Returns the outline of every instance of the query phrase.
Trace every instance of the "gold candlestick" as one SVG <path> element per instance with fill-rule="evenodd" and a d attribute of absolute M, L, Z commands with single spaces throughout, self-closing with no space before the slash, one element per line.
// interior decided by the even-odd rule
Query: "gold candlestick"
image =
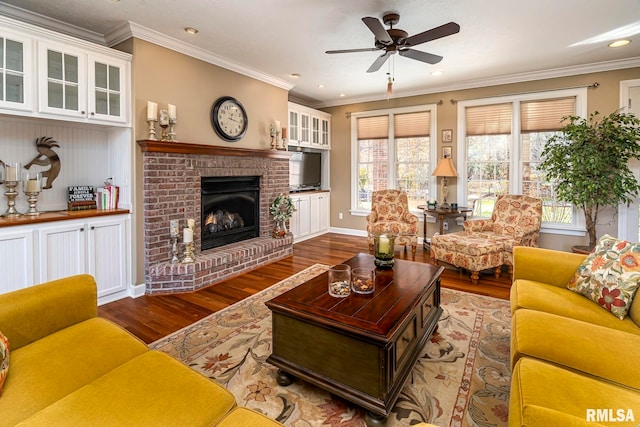
<path fill-rule="evenodd" d="M 193 250 L 193 246 L 194 248 L 193 242 L 188 242 L 190 243 L 185 243 L 184 257 L 182 261 L 183 264 L 187 264 L 194 263 L 195 261 L 195 256 Z"/>
<path fill-rule="evenodd" d="M 7 203 L 8 207 L 2 215 L 4 217 L 10 217 L 23 215 L 15 208 L 15 199 L 19 193 L 15 190 L 18 185 L 18 181 L 3 181 L 6 188 L 5 195 L 7 199 Z"/>

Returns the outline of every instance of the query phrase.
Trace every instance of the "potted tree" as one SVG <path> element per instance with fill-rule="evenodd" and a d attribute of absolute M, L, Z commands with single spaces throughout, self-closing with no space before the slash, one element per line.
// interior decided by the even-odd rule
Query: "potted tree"
<path fill-rule="evenodd" d="M 600 211 L 606 207 L 616 207 L 621 203 L 630 203 L 640 193 L 640 187 L 628 165 L 630 159 L 640 157 L 640 120 L 633 115 L 617 111 L 599 119 L 597 110 L 588 119 L 576 116 L 563 117 L 563 121 L 569 121 L 558 134 L 549 139 L 543 150 L 540 168 L 556 189 L 558 199 L 569 203 L 583 210 L 589 239 L 588 251 L 596 246 L 596 227 Z"/>

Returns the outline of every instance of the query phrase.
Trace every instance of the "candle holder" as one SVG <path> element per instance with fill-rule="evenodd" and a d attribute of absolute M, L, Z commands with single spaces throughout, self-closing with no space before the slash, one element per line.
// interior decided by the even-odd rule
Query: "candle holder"
<path fill-rule="evenodd" d="M 392 234 L 381 234 L 373 236 L 374 240 L 374 264 L 381 269 L 389 269 L 393 267 L 394 263 L 394 240 L 396 236 Z"/>
<path fill-rule="evenodd" d="M 187 264 L 194 263 L 195 261 L 195 256 L 193 251 L 194 247 L 194 246 L 193 242 L 189 242 L 184 244 L 185 248 L 184 251 L 184 257 L 182 261 L 183 264 Z"/>
<path fill-rule="evenodd" d="M 270 129 L 271 143 L 271 149 L 274 150 L 278 149 L 278 136 L 280 131 L 278 129 L 276 124 L 272 124 Z"/>
<path fill-rule="evenodd" d="M 4 184 L 6 188 L 5 195 L 7 199 L 7 204 L 8 206 L 4 213 L 0 216 L 7 217 L 11 217 L 23 215 L 15 209 L 15 199 L 19 193 L 15 190 L 18 185 L 18 181 L 6 181 L 5 179 Z"/>
<path fill-rule="evenodd" d="M 2 171 L 3 173 L 0 180 L 4 183 L 6 189 L 5 191 L 5 195 L 7 199 L 7 209 L 1 216 L 7 217 L 18 216 L 22 214 L 15 209 L 15 199 L 18 194 L 16 190 L 20 177 L 19 175 L 23 165 L 19 162 L 12 162 L 10 163 L 5 163 Z"/>
<path fill-rule="evenodd" d="M 178 238 L 177 236 L 173 236 L 172 238 L 171 236 L 172 243 L 172 247 L 171 252 L 172 256 L 171 263 L 174 264 L 179 263 L 180 261 L 178 257 Z"/>
<path fill-rule="evenodd" d="M 149 127 L 149 131 L 148 129 L 149 134 L 148 139 L 151 140 L 157 140 L 156 135 L 156 124 L 157 120 L 153 119 L 148 119 Z"/>
<path fill-rule="evenodd" d="M 169 125 L 169 118 L 168 111 L 166 110 L 160 110 L 160 117 L 159 124 L 162 129 L 161 136 L 161 141 L 166 141 L 168 140 L 168 136 L 167 129 Z"/>
<path fill-rule="evenodd" d="M 42 189 L 42 184 L 41 173 L 29 172 L 25 172 L 23 175 L 23 190 L 27 198 L 29 208 L 25 215 L 36 216 L 40 214 L 36 207 L 38 196 Z"/>
<path fill-rule="evenodd" d="M 175 131 L 176 119 L 171 119 L 170 117 L 169 121 L 169 125 L 168 140 L 171 141 L 176 141 L 176 133 Z"/>

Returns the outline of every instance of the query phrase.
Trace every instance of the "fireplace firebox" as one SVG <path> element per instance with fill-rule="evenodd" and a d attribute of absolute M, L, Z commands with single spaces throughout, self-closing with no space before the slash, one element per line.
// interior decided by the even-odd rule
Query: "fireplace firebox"
<path fill-rule="evenodd" d="M 226 176 L 224 177 L 201 177 L 201 251 L 260 236 L 259 235 L 259 224 L 260 176 Z"/>

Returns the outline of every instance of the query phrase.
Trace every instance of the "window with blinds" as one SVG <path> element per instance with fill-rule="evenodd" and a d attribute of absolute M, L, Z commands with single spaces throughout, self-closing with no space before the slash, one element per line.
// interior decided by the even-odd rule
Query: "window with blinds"
<path fill-rule="evenodd" d="M 557 199 L 553 183 L 546 181 L 544 174 L 539 168 L 542 153 L 549 138 L 557 134 L 564 124 L 563 119 L 568 116 L 576 115 L 578 99 L 580 95 L 582 104 L 586 105 L 586 95 L 578 90 L 566 90 L 552 93 L 528 94 L 488 100 L 486 104 L 478 105 L 477 100 L 470 105 L 462 105 L 460 111 L 464 113 L 465 133 L 466 192 L 469 204 L 474 207 L 474 216 L 491 217 L 496 197 L 501 194 L 512 193 L 524 194 L 543 199 L 543 224 L 555 227 L 578 227 L 578 220 L 574 207 Z M 504 103 L 502 99 L 510 99 Z"/>
<path fill-rule="evenodd" d="M 357 161 L 356 170 L 357 176 L 353 177 L 357 184 L 356 193 L 353 198 L 355 202 L 354 210 L 370 211 L 372 192 L 392 188 L 404 190 L 408 196 L 410 208 L 417 210 L 417 206 L 429 198 L 431 141 L 430 136 L 433 127 L 431 109 L 420 110 L 417 108 L 412 111 L 387 110 L 382 114 L 363 115 L 356 118 L 354 141 Z"/>

